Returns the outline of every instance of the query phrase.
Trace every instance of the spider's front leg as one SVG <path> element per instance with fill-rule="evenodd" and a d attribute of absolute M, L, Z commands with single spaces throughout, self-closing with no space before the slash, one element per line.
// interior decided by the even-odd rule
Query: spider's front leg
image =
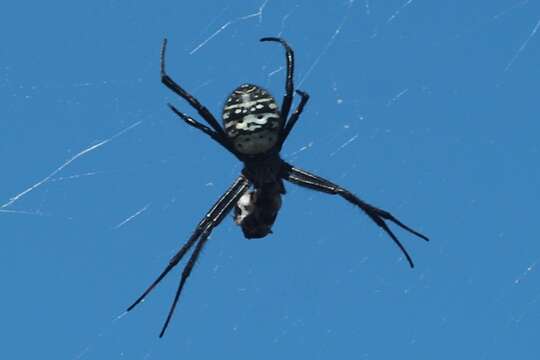
<path fill-rule="evenodd" d="M 369 217 L 389 235 L 405 256 L 411 268 L 415 266 L 410 256 L 404 247 L 388 226 L 385 221 L 386 220 L 394 223 L 405 230 L 429 242 L 427 237 L 409 227 L 401 222 L 390 213 L 365 202 L 349 191 L 323 178 L 287 164 L 287 167 L 283 176 L 284 179 L 301 186 L 318 191 L 343 197 L 346 200 L 362 209 Z"/>
<path fill-rule="evenodd" d="M 173 314 L 181 292 L 185 283 L 203 248 L 212 230 L 221 223 L 223 219 L 235 205 L 239 199 L 249 188 L 249 181 L 244 175 L 240 175 L 233 184 L 219 199 L 199 223 L 190 238 L 170 260 L 168 264 L 162 272 L 156 279 L 133 304 L 128 307 L 127 311 L 130 311 L 145 299 L 145 298 L 182 259 L 195 243 L 197 244 L 188 262 L 184 268 L 177 291 L 166 320 L 159 337 L 162 337 L 166 329 Z"/>

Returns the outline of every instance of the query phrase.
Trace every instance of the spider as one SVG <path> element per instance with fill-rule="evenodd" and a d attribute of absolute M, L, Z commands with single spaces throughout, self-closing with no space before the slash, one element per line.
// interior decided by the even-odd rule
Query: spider
<path fill-rule="evenodd" d="M 286 58 L 286 69 L 285 92 L 280 108 L 270 93 L 257 85 L 249 84 L 240 85 L 227 98 L 222 113 L 223 127 L 220 126 L 214 115 L 195 98 L 174 81 L 165 71 L 165 53 L 168 39 L 163 40 L 160 56 L 160 66 L 161 80 L 164 85 L 189 103 L 207 123 L 210 128 L 168 104 L 169 108 L 185 122 L 206 134 L 241 161 L 244 166 L 239 176 L 224 194 L 217 201 L 199 223 L 188 240 L 170 260 L 167 266 L 155 280 L 126 311 L 130 311 L 139 304 L 182 259 L 191 248 L 195 247 L 183 270 L 175 296 L 159 336 L 163 336 L 171 319 L 186 281 L 209 238 L 211 231 L 218 226 L 228 213 L 234 209 L 234 220 L 241 228 L 246 239 L 262 238 L 270 233 L 281 205 L 281 196 L 285 194 L 284 180 L 303 187 L 328 194 L 338 195 L 358 207 L 373 221 L 386 232 L 403 253 L 412 269 L 413 261 L 404 247 L 388 226 L 386 221 L 392 222 L 407 231 L 427 241 L 427 237 L 409 227 L 401 222 L 390 213 L 365 202 L 346 189 L 325 179 L 287 163 L 281 159 L 280 152 L 285 141 L 298 120 L 309 98 L 307 92 L 296 90 L 301 99 L 289 118 L 293 97 L 294 52 L 284 39 L 275 37 L 265 37 L 259 41 L 280 43 L 284 47 Z"/>

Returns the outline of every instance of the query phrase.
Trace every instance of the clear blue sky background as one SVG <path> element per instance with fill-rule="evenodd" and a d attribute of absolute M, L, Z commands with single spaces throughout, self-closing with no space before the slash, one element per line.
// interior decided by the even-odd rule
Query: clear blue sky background
<path fill-rule="evenodd" d="M 2 8 L 0 56 L 0 283 L 0 358 L 5 359 L 205 359 L 217 358 L 256 359 L 540 359 L 539 331 L 540 295 L 538 207 L 540 178 L 539 159 L 540 5 L 537 1 L 503 0 L 455 1 L 390 0 L 320 1 L 291 0 L 159 2 L 67 1 L 6 1 Z M 247 242 L 229 216 L 214 233 L 187 285 L 168 333 L 161 341 L 157 337 L 178 283 L 180 268 L 173 272 L 137 310 L 121 317 L 128 304 L 155 278 L 207 210 L 239 173 L 242 165 L 199 132 L 186 126 L 165 107 L 168 101 L 194 116 L 196 112 L 159 83 L 159 50 L 162 38 L 169 37 L 168 71 L 218 116 L 226 95 L 239 84 L 249 81 L 265 87 L 282 100 L 284 54 L 278 44 L 260 44 L 260 36 L 284 36 L 296 51 L 296 84 L 313 97 L 283 152 L 287 160 L 337 182 L 433 238 L 429 244 L 396 229 L 418 266 L 412 271 L 390 239 L 356 209 L 340 199 L 290 186 L 272 236 Z"/>

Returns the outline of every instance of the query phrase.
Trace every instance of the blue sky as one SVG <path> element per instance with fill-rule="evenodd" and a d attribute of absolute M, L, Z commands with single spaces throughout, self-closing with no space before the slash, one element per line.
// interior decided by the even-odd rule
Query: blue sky
<path fill-rule="evenodd" d="M 405 359 L 538 359 L 539 273 L 540 250 L 537 209 L 540 198 L 538 95 L 540 48 L 540 4 L 528 0 L 431 1 L 409 0 L 302 1 L 266 0 L 255 1 L 141 2 L 96 1 L 85 3 L 61 0 L 52 2 L 6 2 L 0 27 L 0 158 L 1 168 L 0 205 L 1 357 L 8 359 L 158 359 L 175 358 L 205 359 L 228 355 L 241 359 L 310 358 Z M 165 106 L 168 101 L 195 117 L 195 111 L 159 83 L 159 50 L 163 37 L 169 38 L 168 72 L 218 116 L 228 93 L 244 81 L 265 87 L 281 100 L 284 82 L 284 54 L 277 44 L 257 42 L 262 36 L 284 36 L 296 53 L 296 85 L 312 98 L 283 151 L 284 159 L 340 184 L 432 238 L 430 244 L 393 227 L 415 260 L 416 268 L 411 270 L 393 242 L 362 213 L 341 199 L 289 185 L 272 236 L 247 242 L 229 216 L 214 232 L 185 289 L 166 337 L 157 338 L 182 270 L 176 268 L 139 308 L 125 316 L 124 310 L 155 277 L 242 168 L 238 161 L 196 130 L 186 126 Z"/>

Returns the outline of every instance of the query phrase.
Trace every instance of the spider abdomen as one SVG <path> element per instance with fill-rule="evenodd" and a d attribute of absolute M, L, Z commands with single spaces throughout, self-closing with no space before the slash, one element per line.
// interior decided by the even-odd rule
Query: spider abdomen
<path fill-rule="evenodd" d="M 243 84 L 234 90 L 228 98 L 224 107 L 222 114 L 223 122 L 226 134 L 230 138 L 235 150 L 242 154 L 251 155 L 263 154 L 269 150 L 277 143 L 282 126 L 282 119 L 275 99 L 265 90 L 255 85 L 249 84 Z"/>

